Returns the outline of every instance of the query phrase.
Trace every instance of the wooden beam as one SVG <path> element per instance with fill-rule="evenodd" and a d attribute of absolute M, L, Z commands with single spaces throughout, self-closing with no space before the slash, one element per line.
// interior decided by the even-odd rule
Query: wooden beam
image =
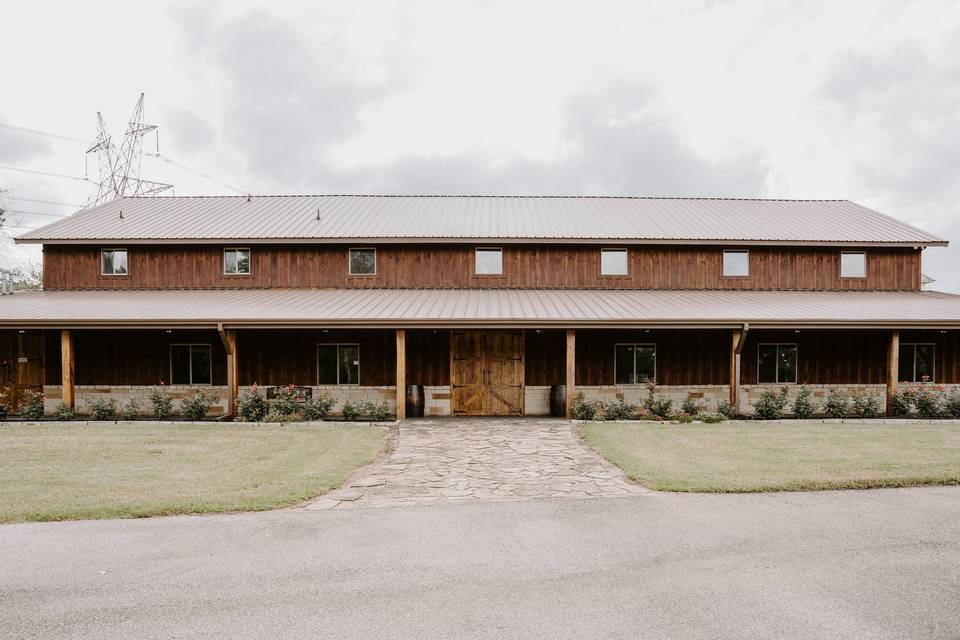
<path fill-rule="evenodd" d="M 891 332 L 888 349 L 887 376 L 887 388 L 886 392 L 887 398 L 886 407 L 888 415 L 891 413 L 891 403 L 893 396 L 897 393 L 899 372 L 899 349 L 900 337 L 898 329 Z"/>
<path fill-rule="evenodd" d="M 406 383 L 406 362 L 405 329 L 396 329 L 396 419 L 401 421 L 405 419 Z"/>
<path fill-rule="evenodd" d="M 227 408 L 227 415 L 232 416 L 236 416 L 237 412 L 237 403 L 239 391 L 238 378 L 238 360 L 236 330 L 226 330 L 224 333 L 226 352 L 228 397 Z"/>
<path fill-rule="evenodd" d="M 575 393 L 575 350 L 576 334 L 575 330 L 569 329 L 566 332 L 566 364 L 565 387 L 565 393 L 566 415 L 567 419 L 573 419 L 573 404 Z"/>
<path fill-rule="evenodd" d="M 75 355 L 73 338 L 70 330 L 61 330 L 61 337 L 62 387 L 62 400 L 65 405 L 70 408 L 75 408 Z"/>
<path fill-rule="evenodd" d="M 735 412 L 740 413 L 739 398 L 739 390 L 741 374 L 741 355 L 749 329 L 749 325 L 745 322 L 743 328 L 732 331 L 732 338 L 729 364 L 730 368 L 729 374 L 730 378 L 729 385 L 729 401 Z"/>

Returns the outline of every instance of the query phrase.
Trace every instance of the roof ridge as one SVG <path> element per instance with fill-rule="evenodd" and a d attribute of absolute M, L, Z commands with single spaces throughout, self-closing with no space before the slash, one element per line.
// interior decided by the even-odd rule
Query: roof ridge
<path fill-rule="evenodd" d="M 305 198 L 328 197 L 375 198 L 463 198 L 512 199 L 603 199 L 633 200 L 730 201 L 787 202 L 848 202 L 848 199 L 838 198 L 798 198 L 702 196 L 652 196 L 583 194 L 579 195 L 559 194 L 382 194 L 360 193 L 290 194 L 251 194 L 246 195 L 232 194 L 189 195 L 171 196 L 162 195 L 150 196 L 127 196 L 121 199 L 191 199 L 246 198 Z"/>

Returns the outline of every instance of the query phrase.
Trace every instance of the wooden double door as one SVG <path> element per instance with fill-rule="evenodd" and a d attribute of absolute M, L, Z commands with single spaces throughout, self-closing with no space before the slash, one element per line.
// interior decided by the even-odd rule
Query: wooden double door
<path fill-rule="evenodd" d="M 0 335 L 0 392 L 6 394 L 5 401 L 11 413 L 18 413 L 26 389 L 42 393 L 43 389 L 44 363 L 43 355 L 44 347 L 44 334 L 39 331 L 2 331 Z"/>
<path fill-rule="evenodd" d="M 522 331 L 452 331 L 451 336 L 451 407 L 453 415 L 522 415 L 524 402 L 524 335 Z"/>

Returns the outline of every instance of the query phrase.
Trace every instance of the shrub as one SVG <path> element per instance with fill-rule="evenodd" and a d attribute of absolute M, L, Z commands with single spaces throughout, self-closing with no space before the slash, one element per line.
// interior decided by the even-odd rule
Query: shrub
<path fill-rule="evenodd" d="M 309 421 L 319 420 L 327 416 L 330 412 L 336 401 L 327 394 L 322 394 L 317 397 L 308 399 L 303 403 L 303 418 Z"/>
<path fill-rule="evenodd" d="M 173 401 L 172 396 L 163 386 L 155 387 L 151 390 L 150 401 L 152 409 L 152 413 L 155 418 L 159 420 L 167 420 L 173 413 Z"/>
<path fill-rule="evenodd" d="M 0 392 L 0 420 L 4 420 L 8 417 L 10 409 L 8 403 L 8 398 L 7 394 Z"/>
<path fill-rule="evenodd" d="M 373 421 L 381 422 L 386 421 L 391 421 L 395 419 L 393 411 L 387 403 L 378 403 L 371 401 L 363 401 L 358 404 L 357 408 L 359 414 L 369 418 Z"/>
<path fill-rule="evenodd" d="M 947 413 L 952 416 L 960 418 L 960 389 L 955 389 L 946 399 L 944 407 Z"/>
<path fill-rule="evenodd" d="M 105 421 L 116 420 L 118 411 L 117 403 L 115 399 L 106 399 L 102 398 L 93 403 L 91 414 L 94 420 Z"/>
<path fill-rule="evenodd" d="M 647 385 L 648 395 L 644 402 L 644 407 L 653 415 L 660 418 L 666 418 L 670 416 L 672 412 L 672 400 L 664 396 L 658 396 L 656 393 L 656 386 L 654 382 L 649 382 Z"/>
<path fill-rule="evenodd" d="M 669 417 L 670 421 L 676 423 L 683 423 L 685 424 L 693 422 L 695 418 L 693 415 L 686 413 L 681 412 L 673 414 Z"/>
<path fill-rule="evenodd" d="M 268 412 L 268 405 L 266 399 L 258 392 L 256 384 L 253 384 L 250 392 L 244 391 L 237 400 L 237 412 L 239 421 L 246 422 L 259 422 L 264 420 Z"/>
<path fill-rule="evenodd" d="M 842 418 L 849 414 L 849 401 L 838 389 L 832 389 L 827 398 L 824 405 L 824 410 L 827 415 L 832 418 Z"/>
<path fill-rule="evenodd" d="M 574 400 L 573 405 L 573 414 L 575 419 L 580 420 L 594 420 L 597 416 L 599 405 L 598 401 L 591 401 L 585 400 L 583 394 L 579 393 Z"/>
<path fill-rule="evenodd" d="M 734 419 L 737 417 L 737 413 L 734 407 L 730 402 L 723 400 L 718 403 L 717 408 L 717 413 L 727 419 Z"/>
<path fill-rule="evenodd" d="M 699 415 L 699 419 L 703 422 L 709 424 L 713 424 L 723 422 L 728 419 L 726 416 L 720 413 L 703 413 Z"/>
<path fill-rule="evenodd" d="M 75 413 L 73 409 L 69 407 L 64 403 L 61 402 L 54 410 L 53 415 L 56 420 L 61 421 L 69 421 L 75 419 Z"/>
<path fill-rule="evenodd" d="M 353 421 L 357 419 L 361 414 L 360 410 L 357 406 L 350 402 L 346 402 L 343 406 L 342 411 L 342 417 L 347 421 Z"/>
<path fill-rule="evenodd" d="M 680 409 L 684 413 L 691 416 L 697 416 L 703 409 L 702 405 L 695 399 L 689 396 L 682 401 Z"/>
<path fill-rule="evenodd" d="M 853 413 L 860 418 L 877 418 L 881 413 L 881 407 L 880 402 L 877 398 L 863 394 L 859 394 L 853 397 Z"/>
<path fill-rule="evenodd" d="M 303 413 L 297 411 L 290 413 L 280 413 L 271 408 L 261 421 L 265 422 L 274 423 L 297 422 L 303 421 L 304 417 Z"/>
<path fill-rule="evenodd" d="M 926 383 L 921 383 L 913 393 L 913 404 L 916 409 L 918 416 L 924 418 L 933 418 L 942 415 L 944 408 L 944 401 L 941 387 L 932 387 Z"/>
<path fill-rule="evenodd" d="M 758 418 L 766 420 L 772 420 L 781 418 L 784 410 L 788 402 L 787 393 L 787 389 L 783 388 L 779 393 L 771 390 L 764 391 L 761 395 L 759 399 L 754 405 L 755 412 Z"/>
<path fill-rule="evenodd" d="M 792 413 L 794 418 L 803 420 L 811 418 L 815 411 L 813 403 L 811 400 L 812 394 L 810 390 L 802 386 L 796 398 L 793 403 L 792 408 Z"/>
<path fill-rule="evenodd" d="M 268 401 L 269 409 L 269 413 L 275 413 L 279 415 L 290 415 L 298 412 L 300 408 L 295 385 L 288 385 L 290 386 L 277 388 L 274 393 L 274 397 Z"/>
<path fill-rule="evenodd" d="M 913 395 L 910 391 L 896 392 L 890 398 L 890 409 L 892 415 L 900 417 L 908 415 L 911 410 L 913 402 Z"/>
<path fill-rule="evenodd" d="M 188 418 L 192 420 L 203 420 L 207 415 L 211 407 L 219 401 L 218 396 L 210 390 L 204 389 L 199 389 L 196 394 L 191 397 L 184 398 L 181 402 L 182 413 Z"/>
<path fill-rule="evenodd" d="M 23 419 L 28 420 L 38 420 L 42 419 L 44 414 L 43 395 L 38 392 L 30 390 L 25 390 L 23 396 L 20 406 L 20 414 Z"/>
<path fill-rule="evenodd" d="M 132 398 L 120 408 L 120 415 L 126 420 L 132 420 L 136 419 L 140 411 L 140 407 L 139 402 L 134 398 Z"/>
<path fill-rule="evenodd" d="M 637 409 L 636 405 L 626 402 L 622 397 L 617 400 L 604 406 L 602 412 L 605 419 L 612 420 L 630 420 L 635 418 Z"/>

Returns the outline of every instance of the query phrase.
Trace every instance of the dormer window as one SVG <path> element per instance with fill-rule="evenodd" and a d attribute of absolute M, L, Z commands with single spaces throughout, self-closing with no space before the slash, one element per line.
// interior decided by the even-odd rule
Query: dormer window
<path fill-rule="evenodd" d="M 128 275 L 127 249 L 122 249 L 114 248 L 112 249 L 105 249 L 101 250 L 101 275 L 106 275 L 110 276 L 117 275 Z"/>
<path fill-rule="evenodd" d="M 475 273 L 478 275 L 502 275 L 503 271 L 502 264 L 502 250 L 499 248 L 491 248 L 484 247 L 476 249 L 475 256 Z"/>
<path fill-rule="evenodd" d="M 224 250 L 224 274 L 229 275 L 246 275 L 250 274 L 250 248 L 228 248 Z"/>
<path fill-rule="evenodd" d="M 841 252 L 841 278 L 866 278 L 866 257 L 865 252 Z"/>
<path fill-rule="evenodd" d="M 723 253 L 723 277 L 745 277 L 749 276 L 749 252 L 745 250 L 725 250 Z"/>
<path fill-rule="evenodd" d="M 624 276 L 628 274 L 628 258 L 627 249 L 601 249 L 601 275 L 606 276 Z"/>
<path fill-rule="evenodd" d="M 349 250 L 349 275 L 376 275 L 376 250 L 372 248 L 355 248 Z"/>

